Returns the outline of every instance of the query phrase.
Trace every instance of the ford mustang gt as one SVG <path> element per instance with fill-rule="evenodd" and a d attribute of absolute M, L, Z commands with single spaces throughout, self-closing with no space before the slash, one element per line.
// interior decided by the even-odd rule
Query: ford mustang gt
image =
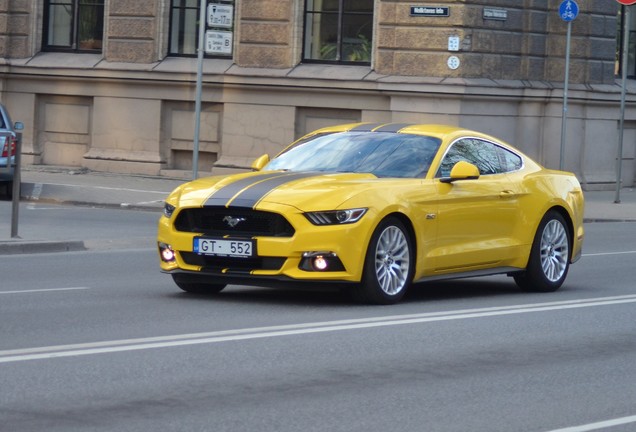
<path fill-rule="evenodd" d="M 577 178 L 571 173 L 546 169 L 507 143 L 486 134 L 445 125 L 382 124 L 362 123 L 323 128 L 297 140 L 271 160 L 266 154 L 254 161 L 252 172 L 204 178 L 181 185 L 168 196 L 158 229 L 158 247 L 161 270 L 171 275 L 177 286 L 190 293 L 216 293 L 230 284 L 278 286 L 284 283 L 343 285 L 357 301 L 387 305 L 399 301 L 414 283 L 428 280 L 498 274 L 509 274 L 522 289 L 543 292 L 554 291 L 563 284 L 571 264 L 580 258 L 584 236 L 583 221 L 584 196 Z"/>

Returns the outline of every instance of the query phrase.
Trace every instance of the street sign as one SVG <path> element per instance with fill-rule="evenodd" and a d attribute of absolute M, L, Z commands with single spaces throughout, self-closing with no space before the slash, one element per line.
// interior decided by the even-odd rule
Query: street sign
<path fill-rule="evenodd" d="M 450 7 L 430 6 L 410 6 L 410 16 L 415 17 L 450 17 Z"/>
<path fill-rule="evenodd" d="M 208 27 L 232 28 L 233 22 L 233 6 L 223 4 L 212 3 L 208 4 L 207 17 L 207 23 Z"/>
<path fill-rule="evenodd" d="M 619 3 L 623 5 L 632 5 L 636 4 L 636 0 L 617 0 L 618 2 Z"/>
<path fill-rule="evenodd" d="M 207 54 L 228 55 L 232 55 L 232 48 L 233 34 L 232 32 L 222 31 L 208 30 L 205 34 L 205 51 Z"/>
<path fill-rule="evenodd" d="M 559 14 L 562 20 L 566 22 L 570 22 L 574 20 L 578 15 L 579 11 L 579 7 L 577 3 L 573 0 L 564 0 L 560 5 L 559 10 Z M 633 1 L 636 2 L 636 0 Z"/>

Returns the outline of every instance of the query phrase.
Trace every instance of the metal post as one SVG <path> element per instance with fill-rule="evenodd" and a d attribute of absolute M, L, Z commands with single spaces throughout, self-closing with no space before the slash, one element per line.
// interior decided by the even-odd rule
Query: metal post
<path fill-rule="evenodd" d="M 628 68 L 629 41 L 630 21 L 630 6 L 624 6 L 625 16 L 625 24 L 623 40 L 622 55 L 622 78 L 621 101 L 620 109 L 619 132 L 619 138 L 617 156 L 616 173 L 617 171 L 616 186 L 615 203 L 621 203 L 620 196 L 622 169 L 622 158 L 623 146 L 624 124 L 626 97 L 627 67 Z"/>
<path fill-rule="evenodd" d="M 11 237 L 12 238 L 19 238 L 18 232 L 19 207 L 21 187 L 21 153 L 22 133 L 18 132 L 16 134 L 17 138 L 15 154 L 15 165 L 13 178 L 12 201 Z M 8 160 L 10 165 L 10 154 Z"/>
<path fill-rule="evenodd" d="M 204 42 L 206 19 L 206 4 L 207 0 L 200 0 L 200 11 L 199 24 L 198 47 L 197 76 L 196 86 L 195 107 L 195 124 L 193 148 L 192 173 L 193 180 L 198 179 L 199 138 L 200 140 L 200 116 L 201 110 L 202 88 L 203 55 L 205 48 L 205 40 Z"/>
<path fill-rule="evenodd" d="M 566 46 L 565 76 L 564 81 L 563 106 L 562 118 L 561 137 L 560 156 L 559 169 L 564 170 L 564 157 L 565 153 L 566 131 L 568 104 L 569 71 L 570 61 L 570 50 L 571 30 L 572 22 L 568 21 L 567 27 Z"/>

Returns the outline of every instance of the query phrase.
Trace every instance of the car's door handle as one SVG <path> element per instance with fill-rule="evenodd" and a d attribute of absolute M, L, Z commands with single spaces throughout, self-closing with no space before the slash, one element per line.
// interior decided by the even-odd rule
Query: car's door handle
<path fill-rule="evenodd" d="M 502 199 L 510 199 L 516 197 L 516 193 L 514 191 L 510 190 L 505 190 L 500 192 L 499 197 Z"/>

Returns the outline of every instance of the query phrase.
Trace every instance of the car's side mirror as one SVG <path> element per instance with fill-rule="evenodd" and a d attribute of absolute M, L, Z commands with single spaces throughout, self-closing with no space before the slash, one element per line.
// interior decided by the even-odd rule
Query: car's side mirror
<path fill-rule="evenodd" d="M 264 154 L 258 158 L 251 164 L 251 168 L 255 171 L 260 171 L 263 167 L 269 163 L 270 159 L 268 154 Z"/>
<path fill-rule="evenodd" d="M 465 161 L 460 161 L 455 164 L 451 170 L 449 177 L 444 177 L 439 180 L 443 183 L 451 183 L 455 181 L 462 180 L 471 180 L 478 179 L 480 175 L 479 169 L 474 165 Z"/>
<path fill-rule="evenodd" d="M 19 122 L 15 122 L 14 127 L 15 130 L 18 131 L 22 131 L 24 129 L 24 125 L 23 123 L 18 121 Z"/>

